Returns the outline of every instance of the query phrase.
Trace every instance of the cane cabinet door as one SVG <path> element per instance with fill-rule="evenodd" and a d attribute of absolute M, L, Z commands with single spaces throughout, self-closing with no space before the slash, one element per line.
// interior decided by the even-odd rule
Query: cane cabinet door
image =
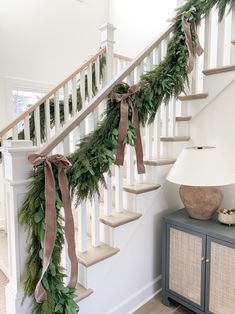
<path fill-rule="evenodd" d="M 170 292 L 190 302 L 200 309 L 204 309 L 205 273 L 205 269 L 206 237 L 198 233 L 178 228 L 174 226 L 168 225 L 168 263 L 168 282 L 167 287 Z"/>
<path fill-rule="evenodd" d="M 235 314 L 235 244 L 232 244 L 211 238 L 208 237 L 208 241 L 207 256 L 209 257 L 208 264 L 209 268 L 207 274 L 207 291 L 209 291 L 209 299 L 207 307 L 209 308 L 209 313 L 218 314 Z"/>

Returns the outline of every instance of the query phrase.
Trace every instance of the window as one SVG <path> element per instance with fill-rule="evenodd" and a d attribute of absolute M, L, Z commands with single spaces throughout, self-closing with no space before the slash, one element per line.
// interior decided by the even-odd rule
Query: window
<path fill-rule="evenodd" d="M 12 91 L 13 103 L 13 115 L 16 116 L 17 116 L 26 110 L 32 105 L 34 104 L 44 96 L 44 93 L 38 92 L 29 91 L 17 89 L 13 89 Z"/>

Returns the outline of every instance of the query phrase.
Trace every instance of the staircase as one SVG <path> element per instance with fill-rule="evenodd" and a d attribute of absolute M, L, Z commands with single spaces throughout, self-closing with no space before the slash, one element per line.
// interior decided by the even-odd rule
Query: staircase
<path fill-rule="evenodd" d="M 194 70 L 189 79 L 190 83 L 187 94 L 171 99 L 168 105 L 162 104 L 157 113 L 155 121 L 141 130 L 145 159 L 146 175 L 136 175 L 135 156 L 132 147 L 128 146 L 126 150 L 125 163 L 124 167 L 112 166 L 111 175 L 106 174 L 107 189 L 100 189 L 100 200 L 95 194 L 91 201 L 82 202 L 74 211 L 79 271 L 79 279 L 77 299 L 81 314 L 102 314 L 107 313 L 124 314 L 132 312 L 161 290 L 161 218 L 168 212 L 181 206 L 176 187 L 166 182 L 166 175 L 183 147 L 200 144 L 205 141 L 200 132 L 200 116 L 234 83 L 235 59 L 235 9 L 212 29 L 211 25 L 216 16 L 215 11 L 205 17 L 198 31 L 201 43 L 204 43 L 205 54 L 196 59 Z M 108 24 L 102 27 L 102 46 L 97 53 L 54 89 L 0 132 L 3 143 L 2 151 L 3 159 L 6 223 L 5 233 L 7 238 L 8 263 L 2 259 L 6 252 L 0 254 L 0 267 L 9 279 L 9 283 L 6 288 L 6 301 L 7 314 L 29 314 L 28 300 L 21 306 L 22 289 L 21 280 L 25 263 L 25 236 L 18 222 L 17 213 L 21 205 L 29 183 L 28 176 L 31 167 L 27 161 L 27 156 L 34 151 L 45 155 L 59 153 L 66 155 L 74 151 L 81 138 L 96 128 L 98 122 L 104 111 L 104 101 L 115 85 L 123 81 L 131 85 L 138 83 L 140 77 L 145 71 L 149 71 L 164 59 L 173 29 L 170 27 L 133 60 L 114 53 L 113 40 L 114 27 Z M 23 122 L 25 131 L 19 136 L 19 125 Z M 103 69 L 100 65 L 104 54 L 107 61 Z M 65 252 L 63 257 L 64 265 L 69 265 Z M 33 113 L 34 130 L 29 122 Z M 46 123 L 42 126 L 42 114 Z M 226 39 L 230 33 L 229 44 Z"/>

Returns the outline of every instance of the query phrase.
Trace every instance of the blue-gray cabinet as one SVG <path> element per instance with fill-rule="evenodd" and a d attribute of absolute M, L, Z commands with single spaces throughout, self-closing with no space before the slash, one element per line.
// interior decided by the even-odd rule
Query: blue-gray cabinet
<path fill-rule="evenodd" d="M 235 226 L 230 227 L 220 224 L 214 216 L 214 220 L 204 221 L 196 220 L 189 217 L 184 208 L 168 216 L 163 218 L 162 269 L 162 300 L 165 305 L 169 305 L 172 300 L 176 301 L 181 304 L 190 309 L 196 313 L 219 314 L 235 314 Z"/>

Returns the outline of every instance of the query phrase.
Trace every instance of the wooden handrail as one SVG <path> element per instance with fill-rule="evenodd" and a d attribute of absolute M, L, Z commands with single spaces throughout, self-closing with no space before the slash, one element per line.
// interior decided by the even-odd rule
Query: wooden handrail
<path fill-rule="evenodd" d="M 174 27 L 172 24 L 167 30 L 162 33 L 158 39 L 153 42 L 130 63 L 130 65 L 119 74 L 105 87 L 90 101 L 86 107 L 77 113 L 67 125 L 66 125 L 54 136 L 40 149 L 39 153 L 43 155 L 48 155 L 58 144 L 62 142 L 62 140 L 90 114 L 110 93 L 116 85 L 122 82 L 151 52 L 157 46 L 173 31 Z"/>
<path fill-rule="evenodd" d="M 2 137 L 10 130 L 14 127 L 31 113 L 35 111 L 35 109 L 45 102 L 48 99 L 55 94 L 56 90 L 57 91 L 67 83 L 76 75 L 87 67 L 89 66 L 89 64 L 93 62 L 101 55 L 106 51 L 106 47 L 104 47 L 99 49 L 97 53 L 88 60 L 83 63 L 80 67 L 54 88 L 28 109 L 21 114 L 17 117 L 9 124 L 1 130 L 0 131 L 0 138 Z"/>
<path fill-rule="evenodd" d="M 114 58 L 118 58 L 117 59 L 129 62 L 133 61 L 133 58 L 132 58 L 118 54 L 114 53 Z"/>

